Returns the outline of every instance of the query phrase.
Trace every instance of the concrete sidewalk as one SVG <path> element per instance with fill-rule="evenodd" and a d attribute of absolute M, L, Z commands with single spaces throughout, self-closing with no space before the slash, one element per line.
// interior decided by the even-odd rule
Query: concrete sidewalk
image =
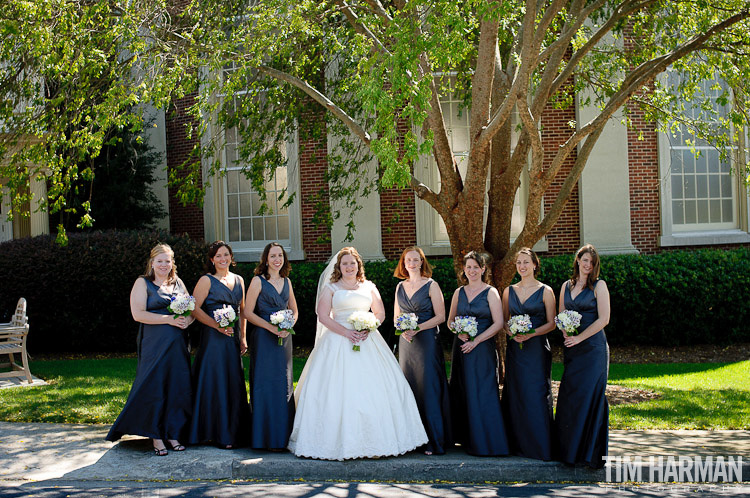
<path fill-rule="evenodd" d="M 109 426 L 0 422 L 0 479 L 9 480 L 205 480 L 235 479 L 240 480 L 317 481 L 340 480 L 346 481 L 453 482 L 606 482 L 606 471 L 515 457 L 490 458 L 472 457 L 457 449 L 443 456 L 428 457 L 414 452 L 400 457 L 334 462 L 298 458 L 288 453 L 263 452 L 246 449 L 222 450 L 209 446 L 190 447 L 184 452 L 172 452 L 166 457 L 153 457 L 149 439 L 127 437 L 116 444 L 104 441 Z M 612 430 L 610 434 L 609 453 L 614 456 L 639 456 L 645 459 L 650 456 L 741 456 L 743 460 L 743 477 L 745 482 L 750 481 L 750 431 L 630 431 Z"/>

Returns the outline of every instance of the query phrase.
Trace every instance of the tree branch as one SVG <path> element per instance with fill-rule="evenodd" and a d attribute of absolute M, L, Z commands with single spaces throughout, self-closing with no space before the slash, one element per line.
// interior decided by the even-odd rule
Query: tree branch
<path fill-rule="evenodd" d="M 262 72 L 287 83 L 301 90 L 329 111 L 346 125 L 352 133 L 358 137 L 368 146 L 371 144 L 371 136 L 350 116 L 342 109 L 333 102 L 325 95 L 313 87 L 305 81 L 289 74 L 267 66 L 262 65 L 257 68 Z"/>

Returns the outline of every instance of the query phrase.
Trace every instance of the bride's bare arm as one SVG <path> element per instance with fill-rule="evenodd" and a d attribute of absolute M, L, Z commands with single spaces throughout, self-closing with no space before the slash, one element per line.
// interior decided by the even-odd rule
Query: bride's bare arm
<path fill-rule="evenodd" d="M 372 298 L 371 310 L 377 319 L 382 323 L 384 322 L 385 318 L 385 310 L 383 302 L 380 294 L 376 286 L 373 283 L 371 292 Z"/>

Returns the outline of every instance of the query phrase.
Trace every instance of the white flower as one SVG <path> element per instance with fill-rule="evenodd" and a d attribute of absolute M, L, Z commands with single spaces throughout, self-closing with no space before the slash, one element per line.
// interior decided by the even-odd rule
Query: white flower
<path fill-rule="evenodd" d="M 528 314 L 521 315 L 515 315 L 511 317 L 508 321 L 508 327 L 511 333 L 511 337 L 515 337 L 517 335 L 523 335 L 535 332 L 534 331 L 531 320 Z M 523 349 L 523 343 L 520 343 L 518 348 Z"/>
<path fill-rule="evenodd" d="M 555 317 L 555 323 L 558 329 L 565 332 L 568 335 L 576 335 L 580 332 L 577 329 L 581 321 L 581 314 L 575 311 L 569 310 L 564 310 Z"/>
<path fill-rule="evenodd" d="M 188 314 L 195 309 L 195 297 L 185 294 L 179 294 L 170 298 L 171 300 L 170 304 L 167 309 L 177 317 L 190 315 Z"/>
<path fill-rule="evenodd" d="M 456 334 L 466 334 L 469 336 L 469 340 L 473 340 L 477 336 L 478 330 L 477 319 L 473 316 L 456 316 L 451 324 L 449 324 L 449 328 Z"/>
<path fill-rule="evenodd" d="M 376 329 L 380 326 L 380 322 L 373 313 L 364 311 L 355 311 L 349 316 L 347 321 L 354 326 L 357 331 L 368 330 L 372 330 Z"/>
<path fill-rule="evenodd" d="M 274 325 L 278 326 L 281 330 L 289 330 L 293 327 L 294 321 L 294 315 L 292 310 L 287 309 L 283 309 L 275 312 L 270 315 L 270 322 Z"/>
<path fill-rule="evenodd" d="M 401 332 L 408 330 L 418 330 L 418 318 L 415 313 L 402 313 L 396 318 L 395 323 L 395 327 L 397 331 L 396 335 L 400 335 Z"/>
<path fill-rule="evenodd" d="M 234 308 L 228 305 L 225 305 L 221 308 L 217 309 L 213 311 L 213 317 L 220 326 L 224 328 L 229 327 L 234 325 L 237 320 L 237 316 Z"/>

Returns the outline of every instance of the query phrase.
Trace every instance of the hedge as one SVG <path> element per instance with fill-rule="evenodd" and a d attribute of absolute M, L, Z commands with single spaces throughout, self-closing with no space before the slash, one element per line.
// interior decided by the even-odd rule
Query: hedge
<path fill-rule="evenodd" d="M 56 245 L 52 237 L 45 236 L 15 240 L 0 244 L 0 322 L 8 321 L 19 296 L 28 299 L 30 325 L 29 346 L 30 352 L 134 352 L 137 327 L 130 315 L 128 301 L 133 282 L 143 271 L 150 248 L 161 240 L 174 247 L 179 274 L 189 288 L 193 287 L 202 273 L 206 247 L 202 242 L 158 232 L 109 232 L 71 234 L 67 247 Z M 602 258 L 602 278 L 606 280 L 611 294 L 612 317 L 606 333 L 611 344 L 680 345 L 750 341 L 750 248 L 729 250 L 704 249 L 692 251 L 672 251 L 654 255 L 606 256 Z M 293 263 L 291 277 L 301 314 L 296 330 L 295 344 L 310 345 L 314 340 L 315 326 L 314 303 L 318 277 L 325 263 Z M 366 276 L 378 286 L 390 318 L 397 279 L 392 277 L 395 261 L 366 262 Z M 543 257 L 539 279 L 551 285 L 556 294 L 570 274 L 572 255 Z M 448 304 L 457 284 L 451 259 L 432 260 L 435 267 L 434 277 L 441 286 Z M 249 283 L 254 264 L 239 264 L 235 270 Z M 381 330 L 388 343 L 395 343 L 392 326 L 388 319 Z M 445 346 L 451 342 L 450 334 L 442 334 Z"/>

